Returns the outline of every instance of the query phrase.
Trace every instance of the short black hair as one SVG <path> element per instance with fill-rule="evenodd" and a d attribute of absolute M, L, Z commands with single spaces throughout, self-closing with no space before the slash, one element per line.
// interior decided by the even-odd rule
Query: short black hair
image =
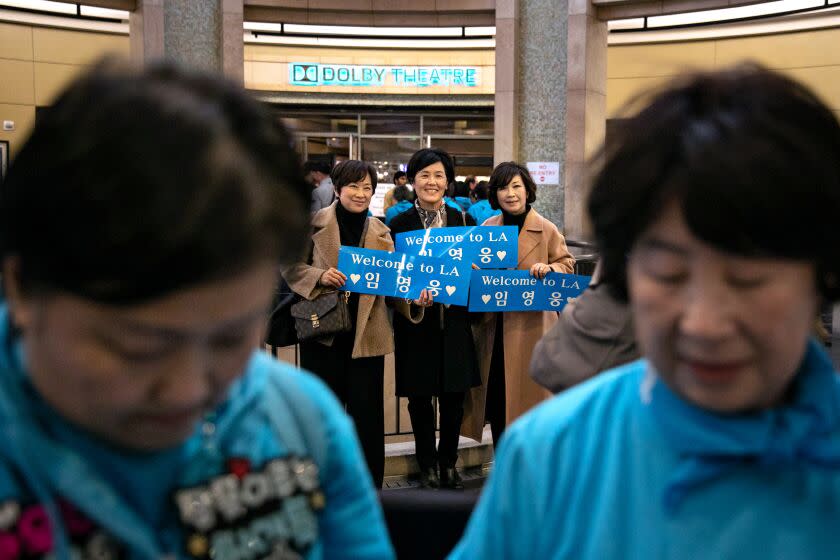
<path fill-rule="evenodd" d="M 483 200 L 488 198 L 488 181 L 481 180 L 483 181 L 478 182 L 472 194 L 475 200 Z"/>
<path fill-rule="evenodd" d="M 393 192 L 393 197 L 395 202 L 406 201 L 410 202 L 414 200 L 414 192 L 405 185 L 394 187 Z"/>
<path fill-rule="evenodd" d="M 786 77 L 755 64 L 745 64 L 724 71 L 695 74 L 679 80 L 654 97 L 649 106 L 623 123 L 596 159 L 597 170 L 587 204 L 603 260 L 603 278 L 620 298 L 627 299 L 626 258 L 639 236 L 660 214 L 668 202 L 677 199 L 691 233 L 710 245 L 732 254 L 810 261 L 816 265 L 819 292 L 829 302 L 840 298 L 840 229 L 836 226 L 840 210 L 840 124 L 835 116 L 809 89 Z"/>
<path fill-rule="evenodd" d="M 22 291 L 49 293 L 61 291 L 94 301 L 119 305 L 139 303 L 199 283 L 233 276 L 265 258 L 280 264 L 300 259 L 308 226 L 310 187 L 305 181 L 289 135 L 274 116 L 240 87 L 216 76 L 183 70 L 170 63 L 154 65 L 139 73 L 112 59 L 100 62 L 69 86 L 52 105 L 42 110 L 30 136 L 11 165 L 0 195 L 0 258 L 18 257 Z"/>
<path fill-rule="evenodd" d="M 331 166 L 327 163 L 322 161 L 314 160 L 307 160 L 303 166 L 303 174 L 306 175 L 312 172 L 319 172 L 325 175 L 330 175 L 331 171 Z"/>
<path fill-rule="evenodd" d="M 463 181 L 456 181 L 454 184 L 454 197 L 470 197 L 470 191 L 469 187 L 467 183 Z"/>
<path fill-rule="evenodd" d="M 373 189 L 377 187 L 377 176 L 375 168 L 370 164 L 366 162 L 358 160 L 346 160 L 336 165 L 330 173 L 331 180 L 336 192 L 340 192 L 343 187 L 351 183 L 363 180 L 365 175 L 369 175 Z"/>
<path fill-rule="evenodd" d="M 424 148 L 414 153 L 410 159 L 407 169 L 407 176 L 410 183 L 414 184 L 416 175 L 423 169 L 438 162 L 442 163 L 444 168 L 447 180 L 447 186 L 453 182 L 455 177 L 454 162 L 453 158 L 445 151 L 437 148 Z"/>
<path fill-rule="evenodd" d="M 499 163 L 493 171 L 490 177 L 488 185 L 488 193 L 487 197 L 491 206 L 494 210 L 499 209 L 498 196 L 498 190 L 507 186 L 516 176 L 520 176 L 526 190 L 528 204 L 533 204 L 536 199 L 536 192 L 537 188 L 527 168 L 513 161 Z"/>
<path fill-rule="evenodd" d="M 396 184 L 398 180 L 402 177 L 406 176 L 406 173 L 403 171 L 398 171 L 394 173 L 392 180 L 394 184 Z"/>

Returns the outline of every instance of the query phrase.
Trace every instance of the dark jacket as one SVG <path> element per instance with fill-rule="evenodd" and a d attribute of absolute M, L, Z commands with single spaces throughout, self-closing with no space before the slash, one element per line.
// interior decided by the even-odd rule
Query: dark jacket
<path fill-rule="evenodd" d="M 537 344 L 533 352 L 529 372 L 532 379 L 552 392 L 559 392 L 584 381 L 604 371 L 639 358 L 639 352 L 635 340 L 632 315 L 628 305 L 615 299 L 605 284 L 597 284 L 588 288 L 572 303 L 567 304 L 556 323 Z"/>
<path fill-rule="evenodd" d="M 447 308 L 439 303 L 425 309 L 423 320 L 418 324 L 414 324 L 398 314 L 394 314 L 396 396 L 439 395 L 443 392 L 462 392 L 472 387 L 480 385 L 480 380 L 471 325 L 471 317 L 466 307 L 454 306 Z M 392 235 L 409 231 L 422 230 L 423 225 L 415 207 L 394 218 L 390 225 Z M 447 227 L 469 226 L 476 225 L 472 218 L 447 205 Z"/>

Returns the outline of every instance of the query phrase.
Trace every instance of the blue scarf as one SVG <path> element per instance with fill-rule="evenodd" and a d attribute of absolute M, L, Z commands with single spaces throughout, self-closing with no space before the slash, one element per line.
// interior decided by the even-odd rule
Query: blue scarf
<path fill-rule="evenodd" d="M 646 397 L 643 383 L 643 398 L 670 445 L 681 457 L 680 463 L 667 483 L 664 498 L 665 509 L 672 514 L 689 492 L 725 475 L 736 468 L 751 465 L 757 468 L 775 468 L 799 465 L 840 471 L 840 380 L 829 358 L 816 341 L 810 340 L 804 358 L 795 378 L 791 401 L 777 408 L 748 414 L 725 416 L 697 407 L 674 394 L 662 381 L 655 377 Z"/>

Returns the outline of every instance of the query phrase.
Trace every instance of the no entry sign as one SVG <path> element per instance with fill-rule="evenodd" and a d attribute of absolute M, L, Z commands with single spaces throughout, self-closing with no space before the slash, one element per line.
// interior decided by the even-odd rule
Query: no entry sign
<path fill-rule="evenodd" d="M 559 185 L 559 162 L 527 162 L 527 167 L 534 181 L 538 185 Z"/>

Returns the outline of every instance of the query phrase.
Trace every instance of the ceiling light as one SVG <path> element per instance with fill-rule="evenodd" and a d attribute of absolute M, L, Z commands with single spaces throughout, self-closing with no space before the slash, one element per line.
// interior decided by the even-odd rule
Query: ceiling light
<path fill-rule="evenodd" d="M 246 22 L 242 23 L 245 30 L 257 31 L 270 32 L 282 33 L 283 29 L 283 24 L 279 23 L 255 22 Z"/>
<path fill-rule="evenodd" d="M 340 37 L 305 37 L 281 35 L 264 35 L 252 32 L 246 32 L 244 39 L 246 43 L 255 43 L 333 47 L 358 47 L 403 49 L 407 48 L 426 49 L 495 48 L 495 39 L 475 39 L 425 40 L 413 39 L 409 40 L 346 38 Z"/>
<path fill-rule="evenodd" d="M 464 27 L 464 35 L 469 37 L 472 36 L 496 36 L 496 30 L 495 26 L 488 26 L 484 27 Z M 840 0 L 836 1 L 840 2 Z"/>
<path fill-rule="evenodd" d="M 46 11 L 50 12 L 76 15 L 76 5 L 46 0 L 0 0 L 0 6 L 5 7 L 18 8 L 39 11 Z"/>
<path fill-rule="evenodd" d="M 644 29 L 644 18 L 631 18 L 629 19 L 624 19 L 608 21 L 608 31 L 618 30 L 639 29 Z"/>
<path fill-rule="evenodd" d="M 129 19 L 129 12 L 127 11 L 96 7 L 88 6 L 80 6 L 80 12 L 82 16 L 127 20 Z"/>
<path fill-rule="evenodd" d="M 781 0 L 777 1 L 736 7 L 660 16 L 647 17 L 649 28 L 699 24 L 730 20 L 750 18 L 783 13 L 819 7 L 825 4 L 824 0 Z"/>
<path fill-rule="evenodd" d="M 324 35 L 343 36 L 406 37 L 462 37 L 462 27 L 375 27 L 308 25 L 300 24 L 284 24 L 284 32 L 290 34 Z"/>

